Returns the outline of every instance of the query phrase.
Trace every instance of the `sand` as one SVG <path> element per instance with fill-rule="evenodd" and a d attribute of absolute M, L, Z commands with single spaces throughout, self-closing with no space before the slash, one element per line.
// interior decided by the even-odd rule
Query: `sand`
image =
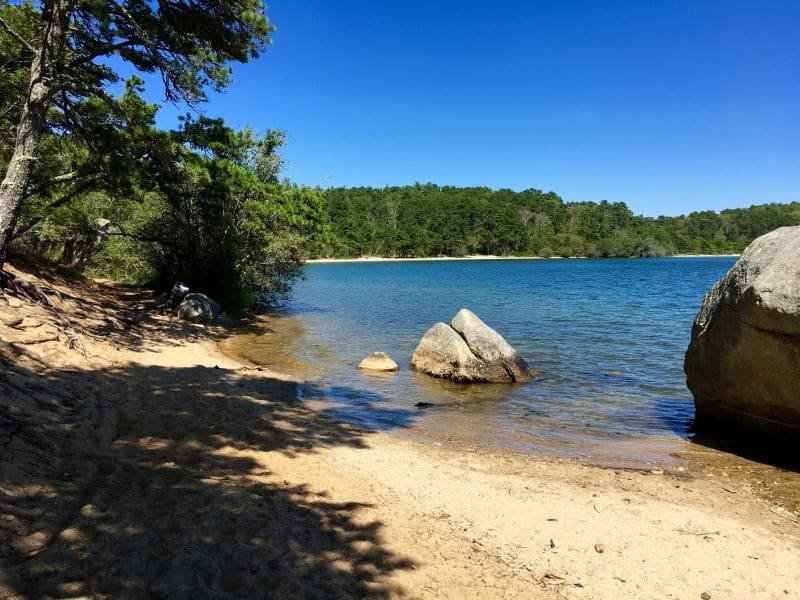
<path fill-rule="evenodd" d="M 308 259 L 304 262 L 308 264 L 322 263 L 320 264 L 333 263 L 359 263 L 368 262 L 372 263 L 389 262 L 436 262 L 459 261 L 514 260 L 546 260 L 545 257 L 531 256 L 527 257 L 521 256 L 477 255 L 469 255 L 458 257 L 445 256 L 429 257 L 387 257 L 367 255 L 355 258 L 324 258 Z M 553 259 L 562 258 L 553 256 Z"/>
<path fill-rule="evenodd" d="M 79 284 L 25 275 L 62 291 L 55 304 L 78 328 L 71 345 L 62 320 L 44 308 L 7 295 L 0 304 L 0 598 L 726 598 L 800 598 L 800 520 L 791 499 L 799 474 L 732 461 L 689 460 L 673 470 L 644 471 L 604 469 L 566 461 L 460 446 L 418 436 L 370 432 L 323 417 L 296 403 L 293 377 L 244 365 L 222 355 L 215 343 L 230 334 L 224 329 L 184 324 L 152 310 L 157 301 L 147 293 L 106 284 Z M 791 493 L 772 494 L 781 484 Z"/>
<path fill-rule="evenodd" d="M 414 257 L 408 258 L 372 256 L 367 255 L 356 258 L 319 258 L 306 260 L 307 264 L 345 263 L 384 262 L 427 262 L 462 261 L 533 260 L 586 259 L 586 256 L 572 256 L 568 257 L 554 256 L 547 257 L 535 256 L 482 255 L 470 255 L 459 257 L 444 256 L 432 257 Z M 677 254 L 669 257 L 673 258 L 712 258 L 716 257 L 731 258 L 740 256 L 740 254 Z"/>

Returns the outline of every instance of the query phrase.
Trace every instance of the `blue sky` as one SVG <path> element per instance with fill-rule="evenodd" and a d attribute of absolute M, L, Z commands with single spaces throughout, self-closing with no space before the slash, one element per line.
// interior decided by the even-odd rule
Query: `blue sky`
<path fill-rule="evenodd" d="M 637 214 L 658 215 L 800 200 L 800 2 L 674 1 L 494 1 L 273 0 L 266 11 L 277 28 L 272 45 L 258 61 L 234 69 L 234 82 L 223 95 L 213 95 L 205 111 L 236 126 L 284 129 L 288 134 L 286 175 L 297 183 L 326 186 L 401 185 L 420 181 L 445 185 L 551 189 L 567 201 L 594 200 L 624 201 Z M 173 110 L 165 110 L 162 125 L 169 126 Z"/>

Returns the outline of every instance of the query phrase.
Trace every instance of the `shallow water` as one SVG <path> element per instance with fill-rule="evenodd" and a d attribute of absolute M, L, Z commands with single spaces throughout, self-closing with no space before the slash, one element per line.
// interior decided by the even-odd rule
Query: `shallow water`
<path fill-rule="evenodd" d="M 309 380 L 300 390 L 305 403 L 332 416 L 372 428 L 410 427 L 447 438 L 522 451 L 597 458 L 614 463 L 627 459 L 640 462 L 667 455 L 677 447 L 671 443 L 690 438 L 694 409 L 681 367 L 693 320 L 707 290 L 735 263 L 734 257 L 635 260 L 515 260 L 337 263 L 311 264 L 287 310 L 290 333 L 277 341 L 274 332 L 254 330 L 235 339 L 235 352 L 255 362 L 278 367 L 284 358 L 275 355 L 278 347 Z M 434 379 L 409 370 L 410 355 L 427 329 L 437 321 L 448 322 L 461 307 L 470 308 L 505 337 L 543 375 L 538 381 L 524 385 L 461 385 Z M 373 351 L 386 351 L 402 366 L 398 373 L 378 376 L 356 369 L 357 362 Z M 414 406 L 421 401 L 433 405 L 423 409 Z"/>

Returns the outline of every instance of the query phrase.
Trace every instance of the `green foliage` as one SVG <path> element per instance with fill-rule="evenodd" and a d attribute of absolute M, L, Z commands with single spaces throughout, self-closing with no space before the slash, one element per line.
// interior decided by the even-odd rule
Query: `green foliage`
<path fill-rule="evenodd" d="M 233 131 L 219 119 L 185 117 L 175 132 L 155 128 L 156 105 L 147 104 L 141 96 L 144 80 L 133 75 L 118 98 L 108 94 L 108 86 L 120 80 L 108 57 L 117 56 L 142 73 L 159 73 L 168 99 L 192 104 L 205 99 L 206 88 L 218 90 L 227 85 L 231 62 L 257 57 L 269 42 L 270 26 L 260 0 L 137 2 L 110 0 L 19 2 L 0 1 L 0 165 L 5 166 L 13 150 L 14 130 L 30 131 L 25 147 L 38 157 L 26 176 L 27 189 L 4 187 L 0 203 L 5 215 L 12 214 L 17 249 L 42 255 L 94 275 L 141 283 L 170 284 L 178 279 L 219 299 L 230 311 L 252 303 L 272 304 L 288 296 L 292 281 L 301 275 L 303 248 L 323 249 L 331 240 L 320 213 L 323 202 L 320 191 L 278 182 L 283 161 L 278 151 L 286 139 L 282 131 Z M 31 99 L 28 81 L 36 75 L 45 94 L 37 96 L 41 111 L 25 113 L 21 107 Z M 33 59 L 42 53 L 55 58 L 38 63 Z"/>
<path fill-rule="evenodd" d="M 96 138 L 88 142 L 74 136 L 49 134 L 44 138 L 37 174 L 42 180 L 70 170 L 76 176 L 63 184 L 36 189 L 24 206 L 17 248 L 80 268 L 93 277 L 166 286 L 179 279 L 198 291 L 207 292 L 232 312 L 252 304 L 275 305 L 287 297 L 293 281 L 302 274 L 302 257 L 307 248 L 323 248 L 330 236 L 321 213 L 323 200 L 321 191 L 278 182 L 278 170 L 283 163 L 278 151 L 285 137 L 282 132 L 268 130 L 261 136 L 251 130 L 235 131 L 218 119 L 185 116 L 176 131 L 161 131 L 154 127 L 156 106 L 145 103 L 138 94 L 140 81 L 132 78 L 118 104 L 124 109 L 124 124 L 104 104 L 88 99 L 79 107 Z M 97 219 L 112 221 L 107 235 L 99 236 Z"/>
<path fill-rule="evenodd" d="M 26 212 L 32 221 L 22 226 L 23 231 L 78 195 L 101 189 L 111 195 L 133 191 L 132 182 L 148 187 L 134 176 L 147 179 L 147 171 L 140 168 L 151 163 L 156 151 L 164 148 L 163 133 L 152 129 L 153 107 L 146 104 L 138 94 L 144 80 L 132 78 L 121 98 L 110 95 L 108 85 L 120 82 L 117 57 L 141 73 L 159 73 L 167 99 L 192 104 L 205 100 L 206 89 L 220 90 L 228 83 L 231 61 L 244 62 L 259 55 L 269 42 L 272 29 L 260 0 L 175 0 L 168 2 L 101 0 L 58 0 L 14 2 L 0 0 L 0 162 L 6 173 L 0 188 L 0 267 L 4 261 L 20 215 Z M 279 137 L 261 141 L 275 148 L 283 139 Z M 259 165 L 274 172 L 279 165 Z M 71 146 L 66 153 L 58 145 Z M 38 201 L 39 207 L 24 206 Z"/>
<path fill-rule="evenodd" d="M 16 125 L 19 119 L 25 90 L 29 75 L 28 71 L 30 58 L 20 44 L 0 28 L 0 168 L 4 171 L 12 152 Z M 36 10 L 31 2 L 23 2 L 17 7 L 0 0 L 0 18 L 21 35 L 27 38 L 32 38 L 38 34 L 38 22 Z"/>
<path fill-rule="evenodd" d="M 505 189 L 439 187 L 431 184 L 383 188 L 331 188 L 324 191 L 324 210 L 330 222 L 333 243 L 313 250 L 312 255 L 356 256 L 371 255 L 396 257 L 483 254 L 545 256 L 636 257 L 656 257 L 684 253 L 739 253 L 753 239 L 779 226 L 800 224 L 800 203 L 763 205 L 717 213 L 709 211 L 691 213 L 687 216 L 650 218 L 634 215 L 623 202 L 592 202 L 566 203 L 556 194 L 533 189 L 517 192 Z"/>
<path fill-rule="evenodd" d="M 264 165 L 280 165 L 276 150 L 283 137 L 268 132 L 260 138 L 249 130 L 236 132 L 217 119 L 185 117 L 181 129 L 169 133 L 150 168 L 156 192 L 146 195 L 140 211 L 120 224 L 122 234 L 146 244 L 143 248 L 160 284 L 181 280 L 192 288 L 207 292 L 232 311 L 252 304 L 273 305 L 288 297 L 292 282 L 302 274 L 302 249 L 324 238 L 325 232 L 319 213 L 323 201 L 318 190 L 276 183 L 277 173 Z M 137 220 L 137 213 L 146 216 Z"/>

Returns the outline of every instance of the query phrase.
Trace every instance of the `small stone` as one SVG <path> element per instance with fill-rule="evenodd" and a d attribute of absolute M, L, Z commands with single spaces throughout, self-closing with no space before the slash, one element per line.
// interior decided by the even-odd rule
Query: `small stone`
<path fill-rule="evenodd" d="M 396 362 L 384 352 L 375 352 L 361 361 L 358 365 L 358 369 L 377 371 L 395 371 L 399 368 Z"/>
<path fill-rule="evenodd" d="M 76 542 L 81 540 L 84 536 L 80 529 L 76 527 L 67 527 L 59 533 L 59 538 L 67 542 Z"/>
<path fill-rule="evenodd" d="M 600 543 L 596 543 L 594 546 L 595 551 L 600 554 L 604 553 L 605 549 L 605 548 L 604 544 Z"/>
<path fill-rule="evenodd" d="M 705 591 L 703 592 L 702 592 L 700 596 L 701 600 L 711 600 L 711 594 Z"/>

